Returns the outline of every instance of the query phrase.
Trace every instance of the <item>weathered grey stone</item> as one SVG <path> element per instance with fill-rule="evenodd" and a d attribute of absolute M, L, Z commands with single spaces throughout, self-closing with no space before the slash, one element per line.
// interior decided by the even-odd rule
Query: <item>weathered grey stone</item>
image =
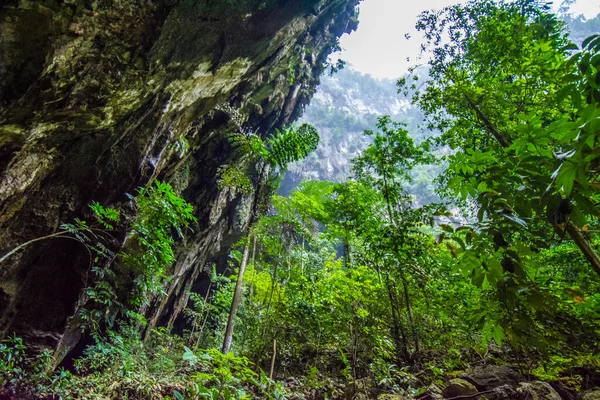
<path fill-rule="evenodd" d="M 512 386 L 508 385 L 502 385 L 493 389 L 491 393 L 486 393 L 484 397 L 488 400 L 515 400 L 519 398 L 519 395 L 516 390 Z"/>
<path fill-rule="evenodd" d="M 580 394 L 580 399 L 583 400 L 600 400 L 600 389 L 592 389 L 594 390 L 585 391 Z"/>
<path fill-rule="evenodd" d="M 532 382 L 523 382 L 518 385 L 517 391 L 523 399 L 534 400 L 561 400 L 561 398 L 557 392 L 553 389 L 551 385 L 546 382 L 536 381 Z"/>
<path fill-rule="evenodd" d="M 476 394 L 478 391 L 474 385 L 467 381 L 463 379 L 459 378 L 454 378 L 456 379 L 451 379 L 443 390 L 441 395 L 445 398 L 448 398 L 460 396 L 466 396 Z"/>
<path fill-rule="evenodd" d="M 431 383 L 426 390 L 426 392 L 433 396 L 442 397 L 442 392 L 443 388 L 439 386 L 439 385 L 435 383 Z"/>
<path fill-rule="evenodd" d="M 502 385 L 509 385 L 515 388 L 524 378 L 510 366 L 486 365 L 488 366 L 478 366 L 460 375 L 460 377 L 472 383 L 481 391 L 489 390 Z"/>

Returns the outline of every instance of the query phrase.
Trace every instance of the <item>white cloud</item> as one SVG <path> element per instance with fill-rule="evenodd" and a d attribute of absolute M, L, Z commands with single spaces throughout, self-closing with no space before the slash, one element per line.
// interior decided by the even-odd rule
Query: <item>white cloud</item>
<path fill-rule="evenodd" d="M 582 14 L 588 19 L 594 17 L 600 13 L 600 2 L 597 0 L 577 0 L 570 8 L 571 13 L 578 15 Z"/>
<path fill-rule="evenodd" d="M 458 0 L 364 0 L 360 6 L 360 23 L 357 31 L 341 38 L 342 58 L 351 64 L 353 69 L 363 73 L 367 73 L 379 78 L 395 78 L 405 73 L 410 66 L 414 64 L 419 52 L 421 42 L 419 33 L 415 30 L 414 26 L 420 13 L 430 9 L 439 9 L 449 5 L 463 2 Z M 600 12 L 600 5 L 597 0 L 577 0 L 570 10 L 577 14 L 583 13 L 586 17 L 591 18 Z M 412 36 L 410 40 L 405 39 L 404 33 L 408 33 Z M 412 60 L 407 62 L 407 56 Z M 561 2 L 557 2 L 556 9 Z"/>

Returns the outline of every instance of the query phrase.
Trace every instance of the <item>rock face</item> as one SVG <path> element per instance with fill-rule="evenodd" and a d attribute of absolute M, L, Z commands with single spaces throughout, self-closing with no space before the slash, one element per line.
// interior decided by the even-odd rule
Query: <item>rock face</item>
<path fill-rule="evenodd" d="M 457 378 L 450 380 L 447 385 L 442 392 L 442 396 L 445 398 L 450 398 L 460 396 L 467 396 L 476 394 L 478 391 L 474 385 L 463 379 Z"/>
<path fill-rule="evenodd" d="M 509 400 L 513 399 L 530 400 L 561 400 L 560 396 L 556 391 L 549 383 L 540 381 L 524 382 L 525 378 L 522 376 L 510 366 L 506 365 L 488 365 L 475 367 L 460 376 L 464 379 L 457 379 L 451 380 L 448 386 L 444 389 L 444 393 L 449 389 L 455 386 L 460 390 L 465 384 L 472 383 L 471 387 L 467 389 L 472 391 L 452 392 L 452 396 L 444 394 L 446 398 L 453 397 L 460 395 L 471 395 L 478 392 L 483 392 L 488 400 Z M 463 385 L 453 385 L 453 381 L 460 381 Z"/>
<path fill-rule="evenodd" d="M 216 105 L 227 104 L 248 117 L 246 127 L 265 135 L 297 118 L 312 95 L 327 56 L 341 34 L 355 28 L 354 10 L 359 0 L 134 0 L 125 2 L 116 0 L 45 0 L 39 1 L 7 0 L 0 7 L 0 255 L 20 244 L 56 232 L 61 223 L 90 218 L 88 204 L 94 201 L 127 211 L 127 195 L 155 178 L 169 182 L 194 207 L 199 223 L 181 246 L 164 296 L 159 297 L 146 312 L 150 326 L 171 324 L 187 303 L 186 291 L 193 289 L 204 268 L 222 256 L 247 227 L 253 196 L 217 188 L 217 169 L 236 162 L 237 155 L 224 135 L 234 128 L 229 114 L 215 110 Z M 78 328 L 68 326 L 89 276 L 90 258 L 85 248 L 74 240 L 56 239 L 37 241 L 0 264 L 0 337 L 14 332 L 31 342 L 60 349 L 59 359 L 78 342 Z M 112 235 L 122 242 L 128 229 L 125 223 Z M 263 176 L 253 176 L 259 194 Z"/>
<path fill-rule="evenodd" d="M 583 392 L 582 392 L 580 397 L 581 399 L 582 400 L 600 400 L 600 389 L 593 389 L 595 390 L 591 390 Z"/>
<path fill-rule="evenodd" d="M 421 399 L 453 399 L 466 398 L 494 400 L 557 400 L 573 398 L 570 391 L 563 388 L 554 381 L 552 386 L 550 383 L 541 381 L 526 381 L 526 377 L 521 375 L 512 367 L 508 365 L 485 365 L 475 367 L 461 374 L 459 378 L 450 379 L 441 392 L 436 385 L 432 385 L 416 398 Z M 592 400 L 600 397 L 596 397 L 600 391 L 593 391 L 582 392 L 578 398 Z"/>
<path fill-rule="evenodd" d="M 484 366 L 478 366 L 473 368 L 460 376 L 463 379 L 475 385 L 478 390 L 483 391 L 490 390 L 502 385 L 508 385 L 514 387 L 516 387 L 518 383 L 525 380 L 519 373 L 509 366 L 495 365 L 488 365 Z"/>
<path fill-rule="evenodd" d="M 551 385 L 546 382 L 536 381 L 532 382 L 522 382 L 517 389 L 517 391 L 523 399 L 540 400 L 561 400 L 561 398 L 557 392 L 553 389 Z"/>

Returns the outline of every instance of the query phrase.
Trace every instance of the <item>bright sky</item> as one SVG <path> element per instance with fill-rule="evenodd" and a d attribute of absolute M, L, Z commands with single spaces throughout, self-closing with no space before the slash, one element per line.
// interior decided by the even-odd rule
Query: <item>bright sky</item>
<path fill-rule="evenodd" d="M 414 60 L 418 54 L 420 44 L 419 35 L 414 28 L 418 16 L 422 11 L 430 9 L 438 9 L 463 1 L 457 0 L 363 0 L 360 6 L 359 29 L 351 35 L 344 35 L 341 39 L 341 46 L 343 50 L 341 58 L 351 64 L 353 69 L 363 73 L 367 73 L 379 78 L 395 78 L 403 74 L 409 66 L 414 64 Z M 575 14 L 584 14 L 588 19 L 600 13 L 600 2 L 596 0 L 576 0 L 575 4 L 571 6 L 571 12 Z M 405 40 L 404 33 L 410 33 L 412 40 Z M 555 10 L 559 6 L 561 1 L 557 0 L 554 6 Z M 411 58 L 410 62 L 406 61 L 407 56 Z"/>

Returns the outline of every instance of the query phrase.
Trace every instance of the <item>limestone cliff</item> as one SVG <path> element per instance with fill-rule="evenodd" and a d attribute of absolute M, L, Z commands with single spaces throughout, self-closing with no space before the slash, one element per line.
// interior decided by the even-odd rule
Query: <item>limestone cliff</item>
<path fill-rule="evenodd" d="M 150 325 L 171 324 L 187 303 L 186 291 L 192 288 L 206 265 L 219 258 L 247 227 L 252 195 L 217 190 L 217 169 L 236 158 L 224 134 L 233 127 L 227 114 L 214 109 L 217 104 L 228 104 L 248 116 L 248 128 L 265 135 L 297 118 L 313 93 L 329 52 L 341 33 L 354 29 L 356 0 L 6 0 L 0 9 L 0 255 L 22 243 L 57 231 L 61 223 L 89 217 L 88 203 L 95 201 L 127 210 L 127 194 L 155 178 L 170 182 L 194 208 L 199 223 L 181 245 L 166 292 L 146 311 Z M 14 332 L 37 344 L 60 348 L 61 358 L 79 341 L 78 328 L 67 326 L 88 279 L 90 260 L 85 248 L 73 240 L 57 239 L 35 242 L 0 265 L 0 337 Z M 126 223 L 112 234 L 121 241 L 127 235 Z M 181 152 L 182 142 L 190 143 L 189 152 Z M 259 187 L 262 178 L 256 176 L 255 183 Z"/>

